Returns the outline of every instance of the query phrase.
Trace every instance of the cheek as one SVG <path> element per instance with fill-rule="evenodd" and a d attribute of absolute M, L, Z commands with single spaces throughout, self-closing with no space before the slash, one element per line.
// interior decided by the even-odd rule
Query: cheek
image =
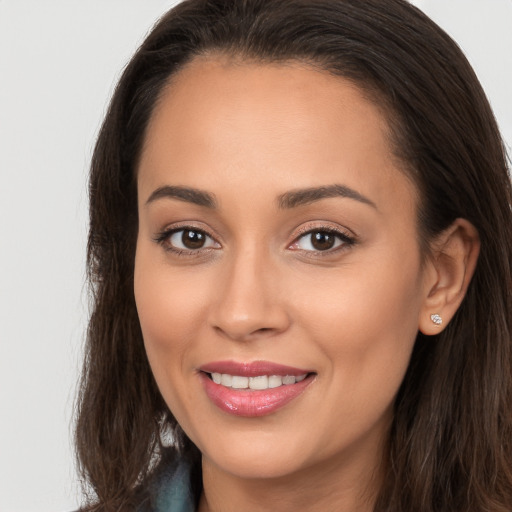
<path fill-rule="evenodd" d="M 138 242 L 135 262 L 134 283 L 135 299 L 148 360 L 157 385 L 166 403 L 187 431 L 193 431 L 188 420 L 187 405 L 195 401 L 194 391 L 181 376 L 190 375 L 193 370 L 190 364 L 190 354 L 194 349 L 194 342 L 200 322 L 199 318 L 204 310 L 205 296 L 204 290 L 194 285 L 194 279 L 183 279 L 183 272 L 180 272 L 180 278 L 170 269 L 164 251 L 155 251 L 151 243 Z"/>
<path fill-rule="evenodd" d="M 164 256 L 156 255 L 154 248 L 148 247 L 144 242 L 140 242 L 137 247 L 137 252 L 135 261 L 134 288 L 136 304 L 146 349 L 151 366 L 157 382 L 163 377 L 168 378 L 176 374 L 175 370 L 177 365 L 181 366 L 186 354 L 197 331 L 198 319 L 204 309 L 204 290 L 198 289 L 191 280 L 174 278 L 174 273 L 170 272 Z"/>
<path fill-rule="evenodd" d="M 421 283 L 419 258 L 405 263 L 392 258 L 386 263 L 383 259 L 380 264 L 361 264 L 361 268 L 344 268 L 339 274 L 335 287 L 326 279 L 323 288 L 318 278 L 314 287 L 310 287 L 315 293 L 305 294 L 308 299 L 300 307 L 309 320 L 310 331 L 328 363 L 333 395 L 340 396 L 339 389 L 345 390 L 340 400 L 351 400 L 354 422 L 360 413 L 361 404 L 366 404 L 376 415 L 391 404 L 405 374 L 418 330 L 418 318 L 421 307 Z"/>

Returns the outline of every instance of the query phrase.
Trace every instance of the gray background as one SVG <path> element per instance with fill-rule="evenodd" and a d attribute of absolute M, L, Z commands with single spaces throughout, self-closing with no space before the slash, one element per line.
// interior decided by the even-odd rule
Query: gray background
<path fill-rule="evenodd" d="M 59 512 L 75 508 L 79 502 L 77 481 L 74 473 L 70 431 L 74 393 L 87 315 L 87 296 L 84 290 L 84 258 L 87 223 L 86 175 L 95 136 L 113 87 L 121 69 L 156 19 L 175 2 L 171 0 L 0 0 L 0 401 L 0 512 Z M 512 143 L 512 0 L 416 0 L 417 4 L 457 40 L 474 66 L 488 94 L 509 147 Z"/>

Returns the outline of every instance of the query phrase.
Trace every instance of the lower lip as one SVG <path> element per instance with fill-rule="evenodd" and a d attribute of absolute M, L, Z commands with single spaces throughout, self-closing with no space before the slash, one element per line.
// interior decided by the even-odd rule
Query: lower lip
<path fill-rule="evenodd" d="M 289 385 L 283 385 L 279 387 L 262 390 L 236 389 L 230 388 L 214 383 L 207 374 L 201 372 L 200 376 L 207 395 L 212 402 L 223 411 L 235 416 L 252 417 L 264 416 L 272 413 L 285 406 L 291 401 L 301 395 L 314 379 L 314 375 L 310 375 L 300 382 Z"/>

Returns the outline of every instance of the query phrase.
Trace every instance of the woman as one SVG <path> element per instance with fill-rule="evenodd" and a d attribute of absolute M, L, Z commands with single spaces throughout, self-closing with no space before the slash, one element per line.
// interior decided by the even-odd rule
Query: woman
<path fill-rule="evenodd" d="M 503 511 L 512 509 L 511 396 L 511 188 L 501 139 L 484 93 L 463 54 L 444 32 L 406 1 L 354 0 L 187 0 L 164 15 L 128 65 L 118 85 L 97 142 L 91 169 L 89 263 L 93 300 L 77 427 L 77 450 L 82 473 L 95 494 L 85 510 L 193 511 L 328 510 L 361 511 Z"/>

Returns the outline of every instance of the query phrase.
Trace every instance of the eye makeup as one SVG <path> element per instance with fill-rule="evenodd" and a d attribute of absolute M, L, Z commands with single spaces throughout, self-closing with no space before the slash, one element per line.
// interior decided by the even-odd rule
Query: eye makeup
<path fill-rule="evenodd" d="M 345 228 L 339 228 L 328 225 L 313 223 L 308 223 L 307 225 L 299 229 L 292 243 L 287 246 L 288 250 L 300 252 L 309 257 L 322 257 L 348 249 L 358 242 L 355 235 Z M 178 226 L 172 226 L 163 230 L 152 239 L 165 250 L 178 256 L 189 257 L 204 255 L 214 250 L 218 250 L 223 247 L 210 232 L 191 223 L 185 223 Z"/>

